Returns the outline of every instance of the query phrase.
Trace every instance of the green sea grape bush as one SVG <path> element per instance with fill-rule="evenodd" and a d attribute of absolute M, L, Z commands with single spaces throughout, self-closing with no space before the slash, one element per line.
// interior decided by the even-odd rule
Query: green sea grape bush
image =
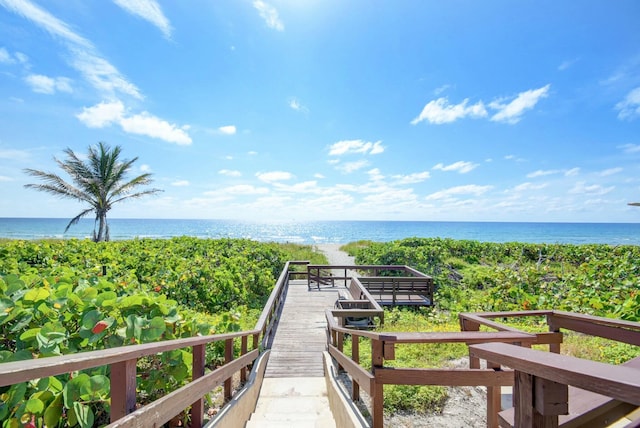
<path fill-rule="evenodd" d="M 536 309 L 557 309 L 636 321 L 640 321 L 640 297 L 638 291 L 640 280 L 640 247 L 628 245 L 616 246 L 590 244 L 586 245 L 556 244 L 494 243 L 436 238 L 411 238 L 392 242 L 361 244 L 355 251 L 357 264 L 406 264 L 434 277 L 437 288 L 436 301 L 440 309 L 450 311 L 453 315 L 467 311 L 502 311 Z"/>
<path fill-rule="evenodd" d="M 288 256 L 274 244 L 263 244 L 245 240 L 201 240 L 193 238 L 177 238 L 169 240 L 139 240 L 98 243 L 87 241 L 0 241 L 0 362 L 23 360 L 171 339 L 228 332 L 252 327 Z M 97 426 L 108 422 L 110 396 L 107 366 L 0 388 L 0 418 L 4 426 Z M 192 356 L 189 349 L 181 349 L 139 359 L 138 365 L 138 399 L 141 404 L 152 401 L 190 381 Z M 224 343 L 207 346 L 207 359 L 210 370 L 223 361 Z"/>
<path fill-rule="evenodd" d="M 173 301 L 160 294 L 139 289 L 133 290 L 97 277 L 82 277 L 58 268 L 56 276 L 45 277 L 35 283 L 31 282 L 36 276 L 26 277 L 27 282 L 14 274 L 0 276 L 0 333 L 3 343 L 0 362 L 46 357 L 133 344 L 213 333 L 222 320 L 215 316 L 197 313 L 189 309 L 181 308 Z M 59 426 L 50 422 L 64 414 L 67 425 L 93 426 L 96 421 L 105 421 L 108 417 L 109 394 L 108 367 L 99 367 L 72 374 L 48 378 L 45 382 L 31 382 L 0 389 L 0 420 L 23 421 L 25 415 L 49 426 Z M 142 396 L 151 400 L 182 385 L 190 379 L 191 355 L 188 350 L 177 350 L 140 359 L 138 387 L 143 391 Z"/>
<path fill-rule="evenodd" d="M 635 246 L 579 245 L 505 243 L 494 243 L 434 238 L 412 238 L 386 243 L 360 241 L 342 248 L 356 256 L 357 264 L 406 264 L 432 276 L 437 288 L 435 308 L 407 308 L 386 310 L 384 331 L 459 331 L 456 317 L 460 312 L 525 310 L 530 309 L 557 309 L 636 321 L 640 321 L 640 248 Z M 384 412 L 410 411 L 423 412 L 438 411 L 446 395 L 446 388 L 391 385 L 385 385 Z M 640 354 L 638 347 L 594 337 L 570 333 L 565 336 L 563 351 L 581 357 L 618 364 Z M 466 347 L 457 347 L 452 344 L 434 345 L 404 345 L 396 347 L 395 359 L 384 364 L 400 367 L 441 367 L 466 355 Z M 539 316 L 509 319 L 512 326 L 527 331 L 545 331 L 546 323 Z M 360 345 L 361 361 L 370 361 L 370 347 Z M 345 342 L 345 353 L 350 353 L 350 340 Z"/>

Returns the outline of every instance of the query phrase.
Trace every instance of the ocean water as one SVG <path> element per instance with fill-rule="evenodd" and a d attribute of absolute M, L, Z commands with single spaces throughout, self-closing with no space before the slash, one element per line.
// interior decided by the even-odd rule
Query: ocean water
<path fill-rule="evenodd" d="M 640 245 L 640 223 L 552 223 L 464 222 L 394 221 L 324 221 L 302 222 L 251 222 L 227 220 L 132 219 L 109 219 L 110 235 L 112 240 L 140 238 L 168 238 L 178 236 L 189 236 L 201 238 L 246 238 L 259 241 L 286 242 L 305 244 L 346 243 L 361 240 L 384 242 L 411 237 L 435 237 L 492 242 L 565 243 L 580 244 L 596 243 L 615 245 L 625 244 Z M 64 233 L 69 219 L 23 218 L 0 218 L 0 238 L 16 239 L 75 238 L 83 239 L 91 237 L 94 224 L 93 220 L 85 219 Z"/>

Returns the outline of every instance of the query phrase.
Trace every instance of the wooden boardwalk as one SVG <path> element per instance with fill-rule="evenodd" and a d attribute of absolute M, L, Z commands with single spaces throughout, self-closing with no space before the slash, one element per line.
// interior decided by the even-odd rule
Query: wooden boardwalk
<path fill-rule="evenodd" d="M 307 280 L 290 280 L 284 305 L 271 348 L 271 352 L 265 374 L 266 378 L 293 377 L 324 377 L 322 352 L 326 350 L 327 339 L 325 310 L 333 307 L 338 297 L 338 291 L 339 287 L 307 290 Z"/>

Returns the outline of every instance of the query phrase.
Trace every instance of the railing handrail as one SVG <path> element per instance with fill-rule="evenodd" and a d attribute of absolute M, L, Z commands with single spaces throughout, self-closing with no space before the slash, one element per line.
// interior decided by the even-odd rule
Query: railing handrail
<path fill-rule="evenodd" d="M 177 339 L 111 348 L 56 356 L 2 363 L 0 365 L 0 386 L 6 386 L 28 381 L 34 379 L 57 375 L 121 362 L 172 350 L 208 344 L 214 342 L 254 335 L 260 332 L 259 330 L 247 331 Z"/>
<path fill-rule="evenodd" d="M 594 361 L 501 343 L 474 344 L 470 348 L 471 355 L 509 367 L 515 370 L 519 371 L 566 385 L 571 385 L 639 406 L 640 406 L 640 369 L 626 366 L 618 366 Z"/>
<path fill-rule="evenodd" d="M 364 337 L 374 340 L 382 341 L 388 344 L 451 343 L 481 343 L 489 341 L 508 342 L 517 342 L 529 344 L 536 342 L 536 334 L 521 332 L 482 332 L 476 331 L 442 332 L 376 332 L 364 330 L 359 330 L 346 327 L 342 327 L 334 320 L 334 313 L 340 314 L 344 310 L 334 309 L 326 309 L 326 316 L 329 329 L 341 333 Z M 354 309 L 353 312 L 358 312 L 366 314 L 368 310 L 360 310 Z"/>
<path fill-rule="evenodd" d="M 263 330 L 275 304 L 277 299 L 280 295 L 284 286 L 285 286 L 288 273 L 289 266 L 292 262 L 287 261 L 267 301 L 255 326 L 254 330 L 262 331 Z"/>
<path fill-rule="evenodd" d="M 107 428 L 127 427 L 125 428 L 138 427 L 159 426 L 189 406 L 193 401 L 193 397 L 201 397 L 219 385 L 231 375 L 258 358 L 260 352 L 255 349 L 229 363 L 219 367 L 211 372 L 152 402 L 108 425 Z"/>
<path fill-rule="evenodd" d="M 640 332 L 640 324 L 637 322 L 615 319 L 597 316 L 553 310 L 552 315 L 559 318 L 587 321 L 593 324 L 615 327 L 618 327 Z"/>
<path fill-rule="evenodd" d="M 338 270 L 342 269 L 357 270 L 397 270 L 409 272 L 413 274 L 417 277 L 431 277 L 405 265 L 345 265 L 335 265 L 313 264 L 308 264 L 308 270 L 315 269 L 324 269 L 331 270 L 329 269 Z"/>

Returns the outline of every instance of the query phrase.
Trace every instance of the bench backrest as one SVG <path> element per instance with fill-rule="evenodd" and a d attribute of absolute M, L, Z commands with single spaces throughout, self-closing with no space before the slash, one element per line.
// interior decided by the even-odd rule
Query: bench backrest
<path fill-rule="evenodd" d="M 354 299 L 359 300 L 367 300 L 371 302 L 371 307 L 378 310 L 383 311 L 382 307 L 379 304 L 376 300 L 362 283 L 361 278 L 353 277 L 350 284 L 349 289 L 351 294 Z"/>
<path fill-rule="evenodd" d="M 379 296 L 405 294 L 422 296 L 427 298 L 429 302 L 433 302 L 433 296 L 434 290 L 433 283 L 431 278 L 407 277 L 375 277 L 373 278 L 360 278 L 361 282 L 371 294 Z"/>

